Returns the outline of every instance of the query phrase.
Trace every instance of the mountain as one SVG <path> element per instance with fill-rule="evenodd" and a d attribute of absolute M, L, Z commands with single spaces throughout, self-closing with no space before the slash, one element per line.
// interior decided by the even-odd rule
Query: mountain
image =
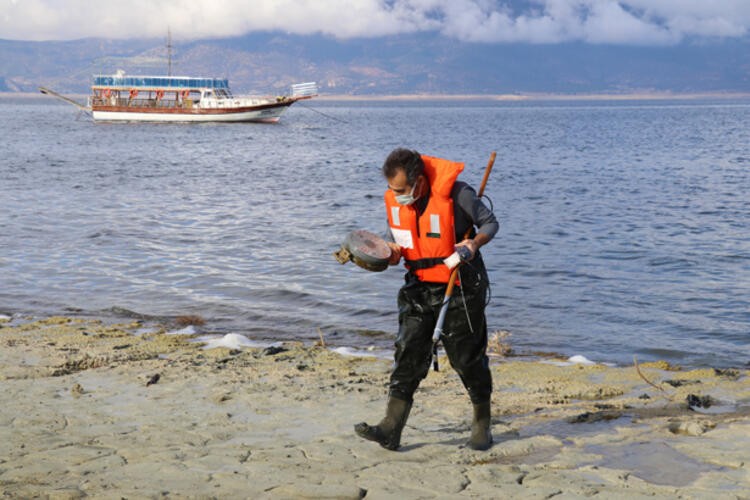
<path fill-rule="evenodd" d="M 199 40 L 173 43 L 173 75 L 227 77 L 237 93 L 284 93 L 292 83 L 317 80 L 322 94 L 356 95 L 428 94 L 625 93 L 649 91 L 683 93 L 724 92 L 750 92 L 750 38 L 705 40 L 687 40 L 678 45 L 657 47 L 579 44 L 488 44 L 461 42 L 432 32 L 376 38 L 343 40 L 321 35 L 300 36 L 276 32 L 266 32 L 231 38 Z M 92 74 L 111 74 L 120 68 L 131 74 L 167 74 L 167 49 L 164 39 L 109 40 L 105 39 L 83 39 L 73 41 L 29 42 L 0 40 L 0 91 L 35 92 L 40 84 L 62 92 L 87 93 Z"/>

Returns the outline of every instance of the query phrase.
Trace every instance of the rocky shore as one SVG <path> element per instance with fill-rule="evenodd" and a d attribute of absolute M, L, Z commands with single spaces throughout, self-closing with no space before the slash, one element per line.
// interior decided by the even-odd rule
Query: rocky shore
<path fill-rule="evenodd" d="M 558 360 L 528 361 L 498 356 L 491 359 L 495 385 L 492 428 L 496 444 L 487 452 L 475 452 L 463 446 L 469 432 L 471 405 L 456 375 L 441 358 L 442 372 L 431 372 L 419 390 L 398 452 L 388 451 L 354 436 L 353 423 L 379 421 L 384 410 L 390 362 L 380 358 L 343 356 L 320 345 L 289 343 L 274 348 L 207 348 L 192 335 L 171 335 L 168 326 L 145 331 L 140 323 L 110 324 L 99 320 L 59 317 L 36 320 L 5 317 L 0 323 L 0 492 L 4 498 L 460 498 L 726 498 L 750 499 L 750 379 L 747 368 L 683 370 L 661 362 L 618 368 Z"/>

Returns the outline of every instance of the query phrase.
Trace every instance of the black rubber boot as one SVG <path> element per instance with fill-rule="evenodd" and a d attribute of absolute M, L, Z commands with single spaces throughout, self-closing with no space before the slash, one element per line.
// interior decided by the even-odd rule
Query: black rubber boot
<path fill-rule="evenodd" d="M 392 397 L 389 397 L 385 416 L 377 426 L 371 426 L 364 422 L 355 425 L 354 427 L 356 434 L 365 439 L 377 442 L 383 447 L 390 450 L 397 450 L 400 445 L 400 441 L 402 430 L 406 423 L 412 404 L 413 403 Z"/>
<path fill-rule="evenodd" d="M 491 404 L 488 400 L 487 402 L 473 405 L 474 415 L 473 421 L 471 427 L 471 435 L 469 440 L 466 444 L 470 449 L 483 451 L 488 449 L 492 446 L 493 441 L 490 429 L 491 419 Z"/>

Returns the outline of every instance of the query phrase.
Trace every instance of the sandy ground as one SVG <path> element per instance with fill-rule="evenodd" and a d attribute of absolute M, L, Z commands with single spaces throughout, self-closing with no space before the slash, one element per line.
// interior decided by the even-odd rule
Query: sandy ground
<path fill-rule="evenodd" d="M 390 362 L 384 359 L 341 356 L 317 345 L 285 344 L 283 350 L 205 348 L 188 337 L 165 334 L 166 329 L 139 335 L 140 323 L 110 325 L 92 320 L 49 318 L 0 324 L 0 490 L 4 498 L 399 498 L 750 498 L 750 378 L 746 369 L 683 371 L 663 363 L 640 365 L 641 377 L 633 366 L 623 368 L 492 358 L 495 386 L 492 428 L 496 444 L 487 452 L 466 449 L 472 408 L 456 375 L 445 365 L 440 373 L 431 372 L 418 394 L 398 452 L 392 452 L 354 436 L 353 424 L 364 420 L 375 424 L 383 415 Z"/>

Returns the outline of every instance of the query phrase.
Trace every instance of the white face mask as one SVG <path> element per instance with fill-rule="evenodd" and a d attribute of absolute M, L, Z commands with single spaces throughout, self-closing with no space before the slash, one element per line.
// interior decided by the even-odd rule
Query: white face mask
<path fill-rule="evenodd" d="M 410 205 L 414 203 L 419 197 L 414 197 L 415 188 L 419 180 L 417 180 L 413 186 L 409 194 L 397 195 L 395 196 L 396 202 L 400 205 Z"/>

